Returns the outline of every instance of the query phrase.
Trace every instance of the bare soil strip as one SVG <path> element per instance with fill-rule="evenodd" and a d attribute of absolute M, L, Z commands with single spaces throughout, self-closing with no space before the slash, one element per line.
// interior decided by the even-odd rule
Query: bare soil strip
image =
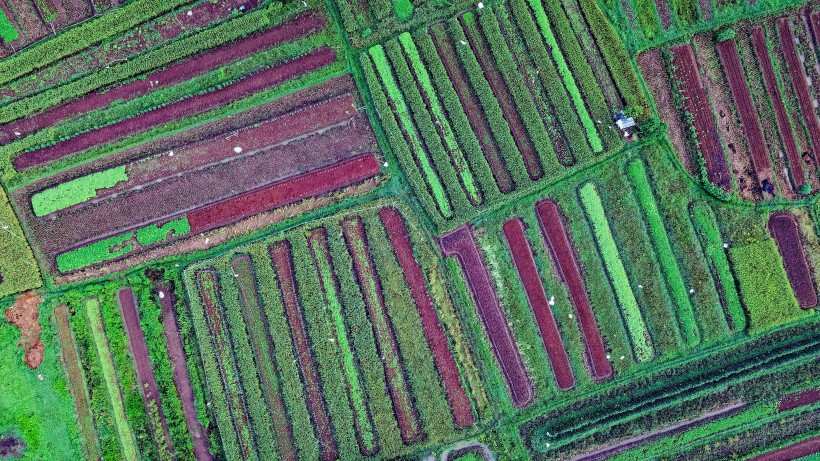
<path fill-rule="evenodd" d="M 25 349 L 24 360 L 25 364 L 31 369 L 35 369 L 42 363 L 45 347 L 40 337 L 42 329 L 39 319 L 39 305 L 44 299 L 33 292 L 28 292 L 16 297 L 13 305 L 6 309 L 5 314 L 5 319 L 11 324 L 19 328 L 21 332 L 21 341 L 17 344 Z"/>

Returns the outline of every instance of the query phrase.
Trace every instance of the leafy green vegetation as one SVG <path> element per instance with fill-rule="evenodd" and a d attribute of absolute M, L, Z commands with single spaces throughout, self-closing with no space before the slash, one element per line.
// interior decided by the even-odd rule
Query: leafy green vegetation
<path fill-rule="evenodd" d="M 169 238 L 180 237 L 188 234 L 191 228 L 187 216 L 184 216 L 178 219 L 170 221 L 162 225 L 151 225 L 141 228 L 136 231 L 136 239 L 139 244 L 146 246 L 161 242 Z"/>
<path fill-rule="evenodd" d="M 78 269 L 94 264 L 110 260 L 128 253 L 133 249 L 133 243 L 128 242 L 134 237 L 133 231 L 123 234 L 107 238 L 61 254 L 57 256 L 56 261 L 58 269 L 62 272 L 66 272 Z"/>
<path fill-rule="evenodd" d="M 44 216 L 87 201 L 96 197 L 99 190 L 113 187 L 122 181 L 127 181 L 126 165 L 123 165 L 90 174 L 70 181 L 64 182 L 36 194 L 32 196 L 32 207 L 36 216 Z"/>
<path fill-rule="evenodd" d="M 39 287 L 43 284 L 39 268 L 12 207 L 2 187 L 0 187 L 0 237 L 0 288 L 0 299 L 12 294 Z"/>
<path fill-rule="evenodd" d="M 8 17 L 4 11 L 0 13 L 0 38 L 3 42 L 7 44 L 13 42 L 19 38 L 19 33 L 13 22 Z"/>

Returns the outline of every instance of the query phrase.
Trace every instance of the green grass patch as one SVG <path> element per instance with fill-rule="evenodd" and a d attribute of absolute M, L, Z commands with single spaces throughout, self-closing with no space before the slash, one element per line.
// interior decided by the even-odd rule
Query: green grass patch
<path fill-rule="evenodd" d="M 17 218 L 1 186 L 0 188 L 0 298 L 12 294 L 39 287 L 43 284 L 39 268 Z"/>
<path fill-rule="evenodd" d="M 160 226 L 155 224 L 144 227 L 136 231 L 137 242 L 141 245 L 146 246 L 161 242 L 170 238 L 179 237 L 186 235 L 190 232 L 190 225 L 187 216 L 184 216 L 176 220 L 170 221 Z"/>
<path fill-rule="evenodd" d="M 133 238 L 134 234 L 132 231 L 127 233 L 115 236 L 63 253 L 57 256 L 56 261 L 58 269 L 62 272 L 67 272 L 85 267 L 94 264 L 110 260 L 126 254 L 133 250 L 133 243 L 125 243 Z"/>
<path fill-rule="evenodd" d="M 99 190 L 113 187 L 122 181 L 127 181 L 126 165 L 120 166 L 97 172 L 66 182 L 42 191 L 32 196 L 32 205 L 35 215 L 39 217 L 85 202 L 96 197 Z"/>
<path fill-rule="evenodd" d="M 600 197 L 594 184 L 590 182 L 580 188 L 579 192 L 581 200 L 594 230 L 596 241 L 619 303 L 634 350 L 637 360 L 644 361 L 651 359 L 654 353 L 650 337 L 630 283 L 611 231 Z"/>
<path fill-rule="evenodd" d="M 393 0 L 393 5 L 394 13 L 397 19 L 401 22 L 407 21 L 412 17 L 414 8 L 412 2 L 409 0 Z"/>
<path fill-rule="evenodd" d="M 18 39 L 19 37 L 19 33 L 10 18 L 8 18 L 4 11 L 0 15 L 0 39 L 2 39 L 4 43 L 8 44 Z"/>

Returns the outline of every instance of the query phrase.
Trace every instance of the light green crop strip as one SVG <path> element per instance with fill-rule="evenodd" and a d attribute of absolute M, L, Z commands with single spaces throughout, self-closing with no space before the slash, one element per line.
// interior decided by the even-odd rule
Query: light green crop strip
<path fill-rule="evenodd" d="M 47 215 L 87 201 L 96 197 L 99 190 L 113 187 L 122 181 L 127 181 L 126 165 L 120 166 L 97 172 L 68 181 L 35 194 L 31 197 L 33 212 L 39 217 Z"/>
<path fill-rule="evenodd" d="M 596 240 L 600 249 L 601 255 L 612 282 L 613 288 L 621 308 L 628 332 L 633 344 L 635 356 L 640 361 L 645 361 L 651 359 L 654 353 L 649 334 L 636 300 L 606 217 L 602 203 L 594 183 L 586 183 L 580 190 L 581 199 L 587 215 L 592 223 Z"/>
<path fill-rule="evenodd" d="M 403 128 L 408 134 L 408 138 L 414 151 L 442 215 L 446 218 L 452 217 L 452 210 L 441 182 L 428 156 L 419 142 L 418 137 L 414 135 L 415 131 L 410 113 L 408 108 L 394 78 L 385 53 L 381 44 L 369 48 L 369 53 L 373 60 L 380 77 L 384 83 L 388 95 L 394 103 L 398 117 Z"/>
<path fill-rule="evenodd" d="M 419 84 L 427 95 L 436 124 L 441 128 L 443 135 L 443 140 L 461 178 L 471 202 L 479 203 L 481 199 L 478 193 L 478 187 L 462 151 L 458 144 L 453 131 L 445 115 L 430 78 L 410 33 L 404 32 L 398 37 L 406 54 L 408 55 Z"/>

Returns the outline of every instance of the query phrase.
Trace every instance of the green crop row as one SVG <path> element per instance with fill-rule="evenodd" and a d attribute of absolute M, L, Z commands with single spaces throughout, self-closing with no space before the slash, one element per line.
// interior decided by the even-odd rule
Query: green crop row
<path fill-rule="evenodd" d="M 201 52 L 233 41 L 269 27 L 280 22 L 284 19 L 277 16 L 273 21 L 271 9 L 260 9 L 231 21 L 188 37 L 186 37 L 145 53 L 134 59 L 112 65 L 79 79 L 7 105 L 0 108 L 0 122 L 7 123 L 55 106 L 63 102 L 75 99 L 93 91 L 121 82 L 126 82 L 154 69 L 160 68 L 195 55 Z M 9 60 L 3 60 L 4 65 Z"/>
<path fill-rule="evenodd" d="M 442 184 L 428 156 L 420 142 L 416 132 L 410 112 L 392 72 L 383 48 L 379 46 L 374 46 L 369 50 L 370 60 L 366 54 L 361 55 L 366 76 L 371 76 L 368 85 L 374 95 L 381 121 L 387 125 L 385 130 L 389 138 L 392 149 L 397 152 L 398 158 L 415 158 L 414 162 L 422 172 L 424 183 L 428 185 L 440 213 L 446 218 L 450 218 L 453 212 Z M 368 68 L 372 68 L 374 64 L 386 92 L 392 103 L 388 104 L 382 91 L 381 86 L 372 73 L 368 72 Z M 396 123 L 396 117 L 401 125 L 401 130 Z M 405 162 L 409 168 L 409 162 Z"/>
<path fill-rule="evenodd" d="M 726 253 L 727 245 L 722 236 L 716 219 L 712 211 L 706 203 L 702 202 L 692 203 L 691 209 L 692 219 L 710 265 L 715 273 L 716 281 L 720 291 L 722 300 L 734 329 L 744 332 L 747 323 L 745 314 L 737 291 L 735 279 L 732 273 Z"/>
<path fill-rule="evenodd" d="M 6 45 L 18 39 L 19 37 L 19 33 L 16 27 L 3 11 L 0 15 L 0 38 Z"/>
<path fill-rule="evenodd" d="M 130 241 L 134 236 L 133 231 L 110 237 L 58 255 L 56 259 L 57 268 L 62 272 L 67 272 L 116 258 L 130 253 L 134 247 Z"/>
<path fill-rule="evenodd" d="M 181 218 L 167 222 L 160 226 L 155 224 L 141 228 L 136 231 L 136 237 L 137 241 L 140 245 L 147 246 L 167 240 L 169 238 L 180 237 L 186 235 L 190 232 L 190 224 L 186 215 Z"/>
<path fill-rule="evenodd" d="M 0 186 L 0 298 L 16 293 L 42 286 L 42 281 L 40 271 L 24 233 L 4 190 Z"/>
<path fill-rule="evenodd" d="M 125 165 L 93 173 L 70 181 L 64 182 L 35 194 L 31 197 L 32 207 L 35 215 L 41 217 L 87 201 L 96 197 L 99 190 L 113 187 L 122 181 L 128 181 Z"/>
<path fill-rule="evenodd" d="M 136 461 L 138 457 L 134 436 L 127 420 L 120 383 L 118 379 L 114 362 L 103 322 L 99 299 L 91 298 L 85 301 L 86 314 L 99 358 L 101 362 L 102 375 L 105 383 L 105 388 L 109 398 L 122 451 L 123 460 Z"/>
<path fill-rule="evenodd" d="M 643 161 L 638 159 L 628 164 L 627 171 L 634 188 L 655 249 L 658 254 L 660 265 L 676 307 L 676 312 L 684 339 L 689 346 L 697 345 L 700 341 L 700 334 L 687 288 L 676 257 L 669 240 L 663 219 L 660 214 L 652 187 L 649 181 Z"/>
<path fill-rule="evenodd" d="M 123 6 L 110 13 L 86 22 L 79 26 L 71 28 L 49 39 L 5 59 L 0 62 L 0 84 L 4 84 L 14 79 L 33 71 L 47 66 L 58 59 L 68 56 L 102 42 L 111 37 L 133 28 L 144 22 L 189 3 L 192 0 L 146 0 L 139 2 L 133 2 Z"/>
<path fill-rule="evenodd" d="M 590 182 L 579 188 L 579 194 L 583 205 L 594 230 L 596 241 L 617 298 L 634 350 L 637 360 L 644 361 L 651 359 L 654 353 L 650 337 L 628 278 L 616 244 L 613 237 L 601 200 L 594 184 Z"/>

